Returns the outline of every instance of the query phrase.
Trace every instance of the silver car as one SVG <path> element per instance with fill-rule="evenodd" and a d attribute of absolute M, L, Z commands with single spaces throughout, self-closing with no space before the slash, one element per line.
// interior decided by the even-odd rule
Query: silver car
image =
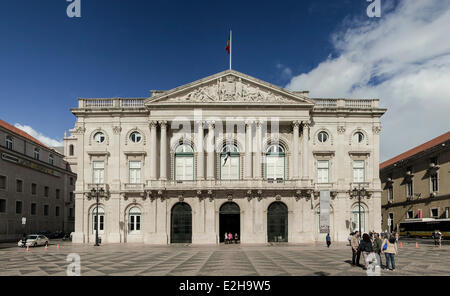
<path fill-rule="evenodd" d="M 35 247 L 39 245 L 48 245 L 49 241 L 49 239 L 45 236 L 44 235 L 32 234 L 33 235 L 28 235 L 26 238 L 26 242 L 25 246 L 31 246 Z M 19 248 L 20 247 L 23 247 L 23 243 L 22 238 L 18 243 Z"/>

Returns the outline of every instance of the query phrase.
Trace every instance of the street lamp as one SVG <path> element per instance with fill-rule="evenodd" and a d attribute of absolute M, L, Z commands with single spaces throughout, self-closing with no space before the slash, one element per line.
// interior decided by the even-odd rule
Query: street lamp
<path fill-rule="evenodd" d="M 361 196 L 366 196 L 367 194 L 367 192 L 365 188 L 360 186 L 362 185 L 359 182 L 358 187 L 355 187 L 352 191 L 352 195 L 354 196 L 358 196 L 358 209 L 359 227 L 359 232 L 361 236 Z"/>
<path fill-rule="evenodd" d="M 98 232 L 99 224 L 98 212 L 99 202 L 99 196 L 104 194 L 105 190 L 97 185 L 97 187 L 91 189 L 91 194 L 92 196 L 96 196 L 96 216 L 94 221 L 96 222 L 96 231 L 95 246 L 99 246 Z"/>

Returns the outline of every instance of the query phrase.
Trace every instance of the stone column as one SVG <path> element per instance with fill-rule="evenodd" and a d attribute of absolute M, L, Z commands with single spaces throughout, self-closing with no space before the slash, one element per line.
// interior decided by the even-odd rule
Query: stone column
<path fill-rule="evenodd" d="M 197 121 L 197 173 L 197 179 L 199 180 L 203 180 L 205 179 L 204 168 L 204 153 L 203 149 L 204 131 L 204 121 Z"/>
<path fill-rule="evenodd" d="M 293 121 L 293 179 L 295 180 L 299 179 L 299 157 L 298 159 L 299 153 L 299 121 Z"/>
<path fill-rule="evenodd" d="M 246 121 L 246 131 L 245 152 L 245 165 L 246 169 L 245 170 L 245 174 L 244 178 L 247 179 L 251 179 L 252 177 L 252 142 L 253 138 L 252 135 L 252 131 L 253 121 Z"/>
<path fill-rule="evenodd" d="M 302 170 L 302 179 L 305 180 L 309 179 L 308 166 L 309 148 L 308 150 L 309 135 L 309 131 L 310 123 L 308 122 L 303 122 L 302 143 L 302 166 L 301 164 Z"/>
<path fill-rule="evenodd" d="M 256 145 L 255 154 L 256 152 L 255 160 L 256 164 L 255 165 L 255 171 L 254 175 L 255 179 L 261 179 L 262 177 L 261 172 L 262 174 L 262 125 L 262 121 L 258 120 L 256 123 Z"/>
<path fill-rule="evenodd" d="M 150 172 L 150 179 L 152 180 L 156 180 L 157 178 L 157 127 L 157 121 L 151 121 L 150 124 L 150 140 L 151 146 L 150 144 L 151 149 L 150 154 L 151 152 L 151 156 L 150 167 L 151 167 Z"/>
<path fill-rule="evenodd" d="M 160 180 L 164 180 L 163 181 L 167 180 L 167 128 L 167 121 L 159 121 L 160 126 L 161 130 L 160 149 Z"/>
<path fill-rule="evenodd" d="M 215 165 L 214 136 L 214 132 L 215 122 L 213 121 L 209 121 L 208 123 L 207 121 L 208 127 L 208 138 L 207 159 L 207 179 L 210 180 L 214 180 L 215 175 L 214 171 Z"/>

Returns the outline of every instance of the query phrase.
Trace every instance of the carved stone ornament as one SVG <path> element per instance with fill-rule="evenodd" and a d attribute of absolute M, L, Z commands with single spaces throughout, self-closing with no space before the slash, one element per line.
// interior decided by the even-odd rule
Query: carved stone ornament
<path fill-rule="evenodd" d="M 122 129 L 120 126 L 114 126 L 113 129 L 113 133 L 116 134 L 120 134 L 120 133 Z"/>
<path fill-rule="evenodd" d="M 72 132 L 71 130 L 71 134 L 84 134 L 86 130 L 84 127 L 80 126 L 76 127 Z"/>
<path fill-rule="evenodd" d="M 380 135 L 381 130 L 381 126 L 373 126 L 372 131 L 373 129 L 373 133 L 378 135 L 379 133 Z"/>
<path fill-rule="evenodd" d="M 184 200 L 184 199 L 183 195 L 178 195 L 178 198 L 179 202 L 183 202 Z"/>
<path fill-rule="evenodd" d="M 233 197 L 230 193 L 228 196 L 227 194 L 227 199 L 228 201 L 232 201 L 233 199 Z"/>
<path fill-rule="evenodd" d="M 337 191 L 331 191 L 330 194 L 331 198 L 334 199 L 335 199 L 338 193 Z"/>
<path fill-rule="evenodd" d="M 269 90 L 265 89 L 260 89 L 260 87 L 249 83 L 245 83 L 240 79 L 236 79 L 236 77 L 231 75 L 218 79 L 217 81 L 206 85 L 200 86 L 180 96 L 172 97 L 165 100 L 165 102 L 193 102 L 197 103 L 210 102 L 249 102 L 294 103 L 299 101 L 276 94 Z"/>
<path fill-rule="evenodd" d="M 280 201 L 282 197 L 280 196 L 282 195 L 276 195 L 275 198 L 277 201 Z"/>
<path fill-rule="evenodd" d="M 339 126 L 338 125 L 337 130 L 339 134 L 344 134 L 346 130 L 345 126 Z"/>

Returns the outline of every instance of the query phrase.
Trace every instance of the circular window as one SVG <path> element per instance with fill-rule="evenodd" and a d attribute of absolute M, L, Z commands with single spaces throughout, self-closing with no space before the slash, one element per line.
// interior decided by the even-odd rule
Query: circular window
<path fill-rule="evenodd" d="M 94 136 L 94 140 L 98 143 L 103 143 L 105 139 L 105 135 L 101 132 L 97 132 Z"/>
<path fill-rule="evenodd" d="M 132 134 L 131 132 L 130 139 L 133 143 L 139 143 L 141 141 L 142 137 L 140 133 L 138 132 L 133 132 Z"/>
<path fill-rule="evenodd" d="M 354 135 L 354 141 L 357 143 L 362 143 L 364 139 L 364 134 L 361 132 L 356 132 Z"/>
<path fill-rule="evenodd" d="M 322 131 L 323 132 L 319 132 L 318 137 L 318 141 L 322 143 L 326 142 L 328 140 L 329 136 L 326 132 Z"/>

